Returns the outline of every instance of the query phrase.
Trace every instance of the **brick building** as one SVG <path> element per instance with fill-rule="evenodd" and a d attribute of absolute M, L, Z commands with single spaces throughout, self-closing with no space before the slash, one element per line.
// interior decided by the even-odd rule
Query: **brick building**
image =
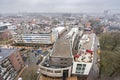
<path fill-rule="evenodd" d="M 3 80 L 13 80 L 16 76 L 17 74 L 21 69 L 24 65 L 24 63 L 21 57 L 19 50 L 15 49 L 1 48 L 0 51 L 0 75 L 2 79 L 3 77 Z"/>

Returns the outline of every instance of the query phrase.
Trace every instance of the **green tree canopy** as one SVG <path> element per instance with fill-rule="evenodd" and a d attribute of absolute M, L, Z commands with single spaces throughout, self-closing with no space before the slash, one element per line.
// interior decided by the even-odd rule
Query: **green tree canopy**
<path fill-rule="evenodd" d="M 102 75 L 106 75 L 110 77 L 112 77 L 118 75 L 120 76 L 119 72 L 120 74 L 120 32 L 110 32 L 108 33 L 102 33 L 100 36 L 100 40 L 101 54 L 100 53 L 101 63 L 100 61 L 101 65 L 101 71 Z"/>

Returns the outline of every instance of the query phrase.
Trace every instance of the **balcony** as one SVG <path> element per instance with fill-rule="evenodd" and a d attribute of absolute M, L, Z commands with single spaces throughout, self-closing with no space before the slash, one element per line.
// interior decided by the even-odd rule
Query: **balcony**
<path fill-rule="evenodd" d="M 1 68 L 1 74 L 0 72 L 1 76 L 3 76 L 7 69 L 5 68 Z"/>
<path fill-rule="evenodd" d="M 2 62 L 1 66 L 5 68 L 6 67 L 10 65 L 10 61 L 8 60 L 6 60 Z"/>
<path fill-rule="evenodd" d="M 6 80 L 10 80 L 11 76 L 10 74 Z"/>
<path fill-rule="evenodd" d="M 15 70 L 12 68 L 10 70 L 5 72 L 3 76 L 4 79 L 6 80 L 13 80 L 14 79 L 17 74 Z M 13 78 L 13 79 L 12 79 L 12 78 Z"/>

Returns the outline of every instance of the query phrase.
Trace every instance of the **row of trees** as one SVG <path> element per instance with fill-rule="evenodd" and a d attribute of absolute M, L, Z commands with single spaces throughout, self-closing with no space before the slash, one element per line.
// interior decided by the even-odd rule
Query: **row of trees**
<path fill-rule="evenodd" d="M 120 32 L 110 32 L 108 33 L 102 33 L 100 36 L 100 42 L 101 52 L 100 56 L 101 60 L 100 65 L 101 63 L 100 71 L 100 75 L 109 77 L 113 77 L 120 76 Z"/>
<path fill-rule="evenodd" d="M 100 23 L 100 20 L 92 19 L 88 21 L 90 22 L 92 27 L 94 31 L 97 35 L 102 33 L 104 30 L 104 25 Z"/>
<path fill-rule="evenodd" d="M 37 80 L 38 74 L 37 73 L 37 69 L 39 69 L 35 66 L 31 66 L 31 67 L 26 68 L 22 74 L 21 76 L 23 79 L 24 80 Z"/>

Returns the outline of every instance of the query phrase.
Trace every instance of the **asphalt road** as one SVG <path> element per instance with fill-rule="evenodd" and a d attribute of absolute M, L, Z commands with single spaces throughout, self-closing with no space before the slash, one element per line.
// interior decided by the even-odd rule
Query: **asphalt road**
<path fill-rule="evenodd" d="M 97 80 L 99 75 L 99 64 L 98 59 L 100 58 L 98 54 L 97 55 L 98 46 L 97 46 L 99 41 L 98 40 L 97 36 L 96 39 L 94 43 L 94 55 L 93 62 L 93 66 L 91 70 L 88 78 L 91 80 Z"/>

